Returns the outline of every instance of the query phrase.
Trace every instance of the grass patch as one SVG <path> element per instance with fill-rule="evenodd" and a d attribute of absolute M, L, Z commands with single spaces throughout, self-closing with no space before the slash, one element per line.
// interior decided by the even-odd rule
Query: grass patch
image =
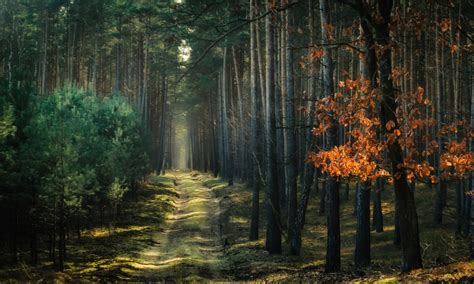
<path fill-rule="evenodd" d="M 170 175 L 160 176 L 151 175 L 137 192 L 137 197 L 133 200 L 124 202 L 120 215 L 114 228 L 96 227 L 82 231 L 81 238 L 71 236 L 67 243 L 67 259 L 65 263 L 65 271 L 61 273 L 55 272 L 51 262 L 41 262 L 36 268 L 23 264 L 13 267 L 6 267 L 0 270 L 0 280 L 31 281 L 40 282 L 45 281 L 49 282 L 56 281 L 60 282 L 69 281 L 124 281 L 132 279 L 133 272 L 150 264 L 140 258 L 140 252 L 155 244 L 153 234 L 160 231 L 167 214 L 174 209 L 174 202 L 178 196 L 173 183 L 174 177 Z M 41 255 L 41 259 L 45 259 L 47 255 Z"/>

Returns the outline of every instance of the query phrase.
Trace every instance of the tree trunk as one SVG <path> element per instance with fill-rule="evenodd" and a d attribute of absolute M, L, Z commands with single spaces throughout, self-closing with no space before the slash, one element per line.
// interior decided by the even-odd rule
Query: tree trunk
<path fill-rule="evenodd" d="M 341 248 L 340 233 L 340 203 L 339 196 L 340 182 L 334 177 L 328 175 L 326 192 L 327 196 L 327 239 L 325 272 L 336 272 L 340 270 L 341 265 L 340 246 Z M 333 64 L 331 54 L 331 50 L 325 46 L 324 50 L 324 54 L 322 58 L 322 75 L 323 93 L 324 97 L 328 97 L 332 96 L 334 92 L 333 71 Z M 329 43 L 330 35 L 327 27 L 332 24 L 329 0 L 320 0 L 321 27 L 323 42 L 325 44 Z M 331 125 L 326 132 L 326 145 L 329 149 L 338 145 L 338 124 L 333 117 L 330 122 Z"/>
<path fill-rule="evenodd" d="M 302 160 L 304 161 L 308 152 L 314 149 L 316 139 L 312 132 L 315 115 L 315 103 L 317 99 L 317 94 L 315 90 L 315 83 L 316 69 L 315 62 L 310 62 L 308 84 L 308 95 L 307 93 L 308 100 L 306 103 L 306 107 L 308 111 L 305 121 L 305 130 L 303 134 L 305 138 L 303 145 L 303 155 Z M 303 168 L 303 172 L 301 176 L 301 187 L 304 193 L 303 194 L 309 196 L 314 179 L 313 179 L 315 168 L 311 163 L 304 163 Z M 308 25 L 310 40 L 310 46 L 314 44 L 313 10 L 311 6 L 311 1 L 309 2 L 308 17 Z M 304 214 L 301 223 L 305 223 Z"/>
<path fill-rule="evenodd" d="M 161 111 L 159 135 L 158 140 L 159 138 L 159 143 L 158 162 L 156 170 L 158 175 L 161 173 L 165 159 L 165 144 L 166 138 L 165 140 L 166 134 L 166 119 L 167 105 L 166 100 L 167 102 L 166 80 L 166 77 L 167 76 L 163 75 L 161 87 Z"/>
<path fill-rule="evenodd" d="M 277 175 L 276 142 L 275 91 L 275 75 L 274 30 L 274 20 L 271 14 L 265 18 L 266 37 L 265 35 L 266 65 L 266 141 L 265 145 L 266 149 L 267 184 L 267 221 L 266 244 L 266 249 L 272 254 L 281 254 L 281 240 L 280 219 L 278 181 Z M 271 9 L 271 3 L 267 2 L 267 10 Z"/>
<path fill-rule="evenodd" d="M 64 201 L 64 197 L 61 197 L 61 199 L 59 209 L 59 213 L 58 232 L 59 237 L 58 244 L 59 253 L 58 256 L 58 267 L 59 271 L 64 271 L 64 263 L 66 255 L 66 243 L 65 245 L 66 239 L 65 222 Z"/>
<path fill-rule="evenodd" d="M 442 152 L 442 142 L 441 135 L 435 135 L 437 138 L 437 142 L 439 146 L 437 153 L 435 156 L 435 165 L 439 179 L 438 183 L 436 185 L 436 198 L 434 215 L 434 220 L 435 224 L 442 224 L 443 211 L 445 203 L 446 197 L 445 188 L 441 176 L 441 172 L 440 159 Z M 435 55 L 436 77 L 436 131 L 440 131 L 443 120 L 441 110 L 442 112 L 442 97 L 444 96 L 443 92 L 442 79 L 442 74 L 439 60 L 440 60 L 440 43 L 438 39 L 438 31 L 435 34 Z M 435 13 L 436 22 L 438 22 L 438 7 L 435 7 L 436 12 Z"/>
<path fill-rule="evenodd" d="M 355 256 L 355 267 L 366 267 L 370 265 L 371 259 L 371 249 L 370 245 L 371 241 L 370 232 L 370 186 L 371 186 L 370 182 L 360 182 L 358 187 L 356 196 L 357 200 L 357 228 L 356 233 Z"/>
<path fill-rule="evenodd" d="M 374 228 L 376 232 L 383 232 L 383 217 L 381 199 L 381 192 L 383 189 L 383 181 L 380 177 L 376 182 L 376 186 L 375 190 L 373 194 L 373 220 L 372 224 L 373 230 Z"/>
<path fill-rule="evenodd" d="M 281 28 L 275 27 L 274 38 L 275 36 L 275 43 L 274 41 L 276 51 L 275 54 L 275 82 L 277 82 L 275 86 L 275 105 L 276 137 L 277 173 L 277 185 L 279 193 L 280 213 L 281 230 L 285 229 L 285 225 L 287 218 L 286 210 L 287 208 L 286 203 L 285 180 L 285 166 L 284 168 L 285 158 L 284 131 L 283 132 L 284 125 L 283 121 L 284 117 L 284 104 L 283 95 L 281 91 L 281 86 L 280 82 L 281 74 L 281 67 L 282 63 L 280 54 L 282 49 L 281 42 Z"/>
<path fill-rule="evenodd" d="M 319 196 L 320 200 L 319 207 L 319 214 L 320 216 L 324 216 L 326 212 L 326 202 L 327 194 L 326 196 L 327 190 L 326 192 L 327 182 L 327 175 L 325 175 L 323 183 L 323 185 L 321 188 Z"/>
<path fill-rule="evenodd" d="M 403 152 L 398 140 L 396 138 L 393 143 L 388 146 L 389 157 L 392 165 L 392 173 L 395 178 L 394 182 L 396 202 L 399 210 L 400 224 L 400 231 L 402 251 L 402 270 L 407 271 L 422 267 L 419 239 L 418 220 L 414 196 L 413 192 L 410 190 L 405 170 L 397 166 L 404 163 Z M 380 116 L 382 126 L 386 126 L 389 121 L 395 122 L 395 127 L 388 132 L 389 135 L 399 128 L 395 112 L 397 108 L 396 95 L 391 77 L 392 67 L 389 29 L 390 16 L 392 8 L 392 1 L 388 0 L 379 1 L 379 10 L 383 21 L 379 24 L 375 24 L 377 43 L 385 47 L 381 53 L 379 59 L 380 83 L 383 96 L 382 100 Z"/>
<path fill-rule="evenodd" d="M 295 104 L 294 79 L 293 36 L 293 26 L 294 18 L 292 10 L 288 9 L 286 12 L 286 26 L 285 30 L 286 36 L 286 56 L 285 60 L 287 77 L 286 78 L 286 96 L 287 104 L 286 109 L 287 131 L 287 137 L 286 174 L 286 179 L 288 194 L 288 233 L 290 245 L 290 254 L 295 255 L 299 255 L 301 246 L 301 238 L 299 230 L 300 223 L 299 225 L 297 218 L 297 180 L 296 139 Z"/>
<path fill-rule="evenodd" d="M 261 20 L 258 20 L 255 24 L 254 22 L 255 32 L 256 51 L 258 66 L 259 79 L 260 87 L 260 91 L 261 99 L 264 111 L 266 108 L 266 102 L 265 98 L 266 92 L 265 73 L 265 69 L 264 56 L 262 55 L 263 49 L 261 46 L 261 39 L 260 24 Z M 259 0 L 255 0 L 254 4 L 256 9 L 255 13 L 256 15 L 259 11 L 258 4 Z"/>
<path fill-rule="evenodd" d="M 258 94 L 257 77 L 257 55 L 255 34 L 256 32 L 256 23 L 253 21 L 250 25 L 250 87 L 251 119 L 250 123 L 251 133 L 250 138 L 252 177 L 252 207 L 251 216 L 250 233 L 249 240 L 258 240 L 259 231 L 259 198 L 261 185 L 259 171 L 260 166 L 259 164 L 260 158 L 258 145 L 259 145 L 261 141 L 258 116 L 260 116 L 261 111 L 259 102 L 260 100 L 260 95 Z M 255 0 L 250 0 L 250 18 L 255 18 Z"/>
<path fill-rule="evenodd" d="M 234 46 L 232 48 L 233 62 L 234 65 L 235 81 L 237 92 L 237 102 L 239 115 L 238 118 L 238 128 L 235 124 L 235 128 L 238 133 L 239 143 L 235 145 L 236 149 L 236 153 L 238 158 L 238 164 L 240 169 L 244 169 L 245 159 L 243 146 L 245 145 L 244 134 L 244 130 L 245 124 L 243 112 L 243 106 L 241 86 L 241 82 L 239 74 L 239 66 L 237 62 L 237 57 Z M 243 171 L 241 171 L 240 175 L 241 179 L 244 176 Z M 237 146 L 239 147 L 237 152 Z"/>
<path fill-rule="evenodd" d="M 456 195 L 456 225 L 455 236 L 457 237 L 461 237 L 462 233 L 464 216 L 465 194 L 463 186 L 463 182 L 462 179 L 456 179 L 454 182 L 455 189 Z"/>
<path fill-rule="evenodd" d="M 42 73 L 41 82 L 41 87 L 40 94 L 45 96 L 47 87 L 46 85 L 47 79 L 46 81 L 47 75 L 47 61 L 48 63 L 47 57 L 48 37 L 48 33 L 49 21 L 48 16 L 46 13 L 45 27 L 44 31 L 43 52 L 42 64 L 42 68 L 41 75 Z"/>
<path fill-rule="evenodd" d="M 301 186 L 302 190 L 300 200 L 300 204 L 298 210 L 297 223 L 297 227 L 295 235 L 299 249 L 301 246 L 301 236 L 305 221 L 306 212 L 310 194 L 314 180 L 314 175 L 315 169 L 313 165 L 309 163 L 304 163 L 307 154 L 314 146 L 316 140 L 311 130 L 314 123 L 315 111 L 315 102 L 317 98 L 317 95 L 314 89 L 315 64 L 311 62 L 310 69 L 310 77 L 308 81 L 309 86 L 308 93 L 309 98 L 306 106 L 308 110 L 307 118 L 302 118 L 306 125 L 305 130 L 301 132 L 299 152 L 302 156 L 298 160 L 304 164 L 300 165 L 303 174 L 300 174 Z M 311 2 L 308 2 L 309 6 L 309 15 L 310 45 L 313 44 L 314 33 L 313 24 L 313 14 L 311 4 Z M 294 171 L 297 172 L 298 168 Z"/>
<path fill-rule="evenodd" d="M 121 86 L 121 45 L 122 44 L 118 43 L 116 45 L 116 63 L 115 85 L 115 89 L 114 91 L 115 95 L 119 95 L 120 94 Z"/>

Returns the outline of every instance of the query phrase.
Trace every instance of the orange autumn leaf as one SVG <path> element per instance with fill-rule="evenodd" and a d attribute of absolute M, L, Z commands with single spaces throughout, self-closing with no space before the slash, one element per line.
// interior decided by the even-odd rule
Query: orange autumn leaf
<path fill-rule="evenodd" d="M 452 44 L 450 47 L 452 55 L 453 54 L 459 53 L 458 52 L 459 50 L 459 46 L 455 44 Z"/>
<path fill-rule="evenodd" d="M 419 104 L 423 103 L 424 89 L 421 87 L 417 87 L 416 95 L 416 99 Z"/>
<path fill-rule="evenodd" d="M 443 19 L 439 24 L 439 26 L 442 32 L 447 32 L 451 30 L 451 19 L 447 18 L 445 19 Z"/>
<path fill-rule="evenodd" d="M 385 126 L 387 130 L 388 131 L 389 131 L 395 127 L 395 122 L 392 120 L 391 120 L 387 122 Z"/>
<path fill-rule="evenodd" d="M 312 50 L 310 55 L 313 60 L 322 58 L 322 57 L 324 54 L 324 50 L 320 48 L 317 48 Z"/>

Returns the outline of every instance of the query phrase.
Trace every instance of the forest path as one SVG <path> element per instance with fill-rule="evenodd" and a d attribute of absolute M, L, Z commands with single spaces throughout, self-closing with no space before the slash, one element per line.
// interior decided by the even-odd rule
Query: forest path
<path fill-rule="evenodd" d="M 148 264 L 140 272 L 139 278 L 150 280 L 183 280 L 187 281 L 200 280 L 225 280 L 219 270 L 226 266 L 222 257 L 223 249 L 221 216 L 222 212 L 220 201 L 210 189 L 204 185 L 201 176 L 185 172 L 171 172 L 175 176 L 176 190 L 179 196 L 175 204 L 175 209 L 167 218 L 164 231 L 155 233 L 153 237 L 153 246 L 142 252 L 142 258 Z"/>

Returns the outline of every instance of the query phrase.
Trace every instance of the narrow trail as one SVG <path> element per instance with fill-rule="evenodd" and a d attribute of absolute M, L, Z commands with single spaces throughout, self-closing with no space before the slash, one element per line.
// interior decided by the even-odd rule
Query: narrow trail
<path fill-rule="evenodd" d="M 145 269 L 141 271 L 139 277 L 143 279 L 152 280 L 222 280 L 226 278 L 219 272 L 225 265 L 222 257 L 223 253 L 222 228 L 219 219 L 223 211 L 220 207 L 220 199 L 215 196 L 211 189 L 205 186 L 202 181 L 188 173 L 177 172 L 175 173 L 179 197 L 175 203 L 176 209 L 167 218 L 164 231 L 155 233 L 153 237 L 154 246 L 142 252 L 142 257 L 147 263 Z"/>

